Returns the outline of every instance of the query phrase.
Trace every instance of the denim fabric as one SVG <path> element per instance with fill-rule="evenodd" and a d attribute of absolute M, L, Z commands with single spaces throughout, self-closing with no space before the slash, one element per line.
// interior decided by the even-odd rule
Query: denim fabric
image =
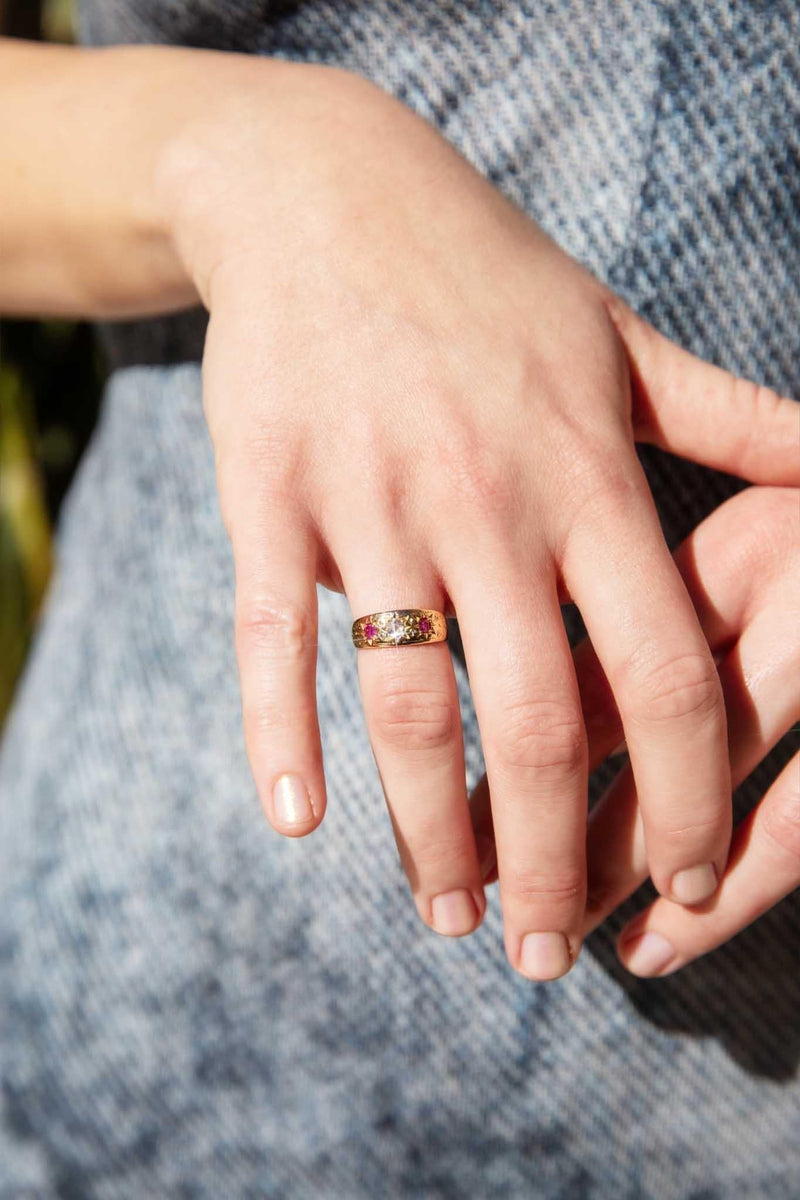
<path fill-rule="evenodd" d="M 482 929 L 461 941 L 438 938 L 416 917 L 398 861 L 361 710 L 347 599 L 320 588 L 318 696 L 330 805 L 321 829 L 302 841 L 279 838 L 261 817 L 243 747 L 232 638 L 232 557 L 219 516 L 197 361 L 203 316 L 121 326 L 109 336 L 116 358 L 99 427 L 61 516 L 58 567 L 43 623 L 0 753 L 0 1200 L 202 1200 L 521 1197 L 612 1200 L 795 1200 L 800 1194 L 800 893 L 795 893 L 723 948 L 663 981 L 636 981 L 615 963 L 613 934 L 651 893 L 649 884 L 588 940 L 572 973 L 552 984 L 530 984 L 506 963 L 496 887 Z M 800 396 L 800 21 L 795 3 L 544 3 L 477 0 L 265 3 L 248 0 L 91 0 L 83 6 L 83 35 L 91 41 L 174 41 L 339 63 L 373 78 L 429 118 L 498 185 L 667 334 L 726 367 Z M 642 454 L 671 544 L 740 485 L 650 450 Z M 458 645 L 454 645 L 471 787 L 483 770 L 479 737 Z M 737 816 L 748 810 L 791 751 L 789 737 L 736 795 Z"/>

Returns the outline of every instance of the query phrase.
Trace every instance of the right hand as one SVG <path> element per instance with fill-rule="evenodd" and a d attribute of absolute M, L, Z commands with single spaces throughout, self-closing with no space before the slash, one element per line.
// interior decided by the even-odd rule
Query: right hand
<path fill-rule="evenodd" d="M 726 704 L 732 781 L 738 787 L 800 718 L 800 539 L 798 533 L 800 494 L 796 489 L 749 488 L 728 500 L 695 529 L 674 554 L 718 664 Z M 637 914 L 619 933 L 616 944 L 628 969 L 647 976 L 668 974 L 726 941 L 800 885 L 800 754 L 795 754 L 756 806 L 735 828 L 725 873 L 714 901 L 687 911 L 661 898 Z M 648 874 L 634 780 L 625 766 L 592 811 L 586 835 L 590 890 L 583 935 L 587 935 L 646 879 Z M 613 706 L 595 708 L 592 754 L 597 756 L 620 732 Z M 588 680 L 597 669 L 589 643 L 583 643 L 575 657 L 578 679 Z M 645 932 L 659 935 L 639 944 L 638 937 Z"/>
<path fill-rule="evenodd" d="M 569 969 L 579 950 L 584 907 L 587 750 L 579 693 L 558 604 L 566 593 L 578 604 L 621 711 L 645 822 L 650 870 L 660 892 L 690 903 L 713 890 L 727 855 L 730 832 L 730 783 L 722 698 L 711 653 L 668 549 L 633 445 L 636 438 L 759 482 L 799 483 L 791 402 L 735 379 L 670 344 L 557 247 L 425 122 L 371 83 L 337 69 L 218 56 L 202 72 L 210 108 L 175 140 L 161 165 L 160 187 L 182 261 L 211 314 L 203 366 L 205 408 L 215 453 L 222 515 L 233 544 L 236 572 L 236 636 L 247 750 L 265 813 L 278 832 L 299 837 L 317 828 L 327 804 L 315 696 L 316 583 L 347 594 L 353 617 L 395 607 L 427 607 L 458 614 L 491 790 L 508 958 L 528 978 L 554 978 Z M 368 726 L 401 856 L 421 919 L 446 935 L 469 933 L 481 921 L 486 901 L 467 800 L 458 698 L 449 648 L 442 644 L 358 652 L 358 667 Z"/>

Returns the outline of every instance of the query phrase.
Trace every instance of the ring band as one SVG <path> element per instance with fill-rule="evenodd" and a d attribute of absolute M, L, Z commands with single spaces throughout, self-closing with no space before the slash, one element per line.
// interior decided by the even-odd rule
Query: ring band
<path fill-rule="evenodd" d="M 446 641 L 447 635 L 446 615 L 435 610 L 413 608 L 390 610 L 365 615 L 354 621 L 352 627 L 352 639 L 356 648 L 375 648 Z"/>

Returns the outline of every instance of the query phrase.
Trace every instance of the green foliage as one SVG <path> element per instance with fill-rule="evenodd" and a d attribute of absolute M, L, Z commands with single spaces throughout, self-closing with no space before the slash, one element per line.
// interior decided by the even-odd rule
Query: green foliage
<path fill-rule="evenodd" d="M 74 6 L 71 0 L 45 0 L 42 6 L 42 34 L 45 40 L 59 42 L 70 42 L 74 40 Z"/>
<path fill-rule="evenodd" d="M 51 569 L 52 547 L 50 528 L 40 477 L 33 458 L 31 436 L 32 410 L 19 374 L 11 368 L 0 366 L 0 723 L 8 709 L 18 677 L 23 665 Z"/>
<path fill-rule="evenodd" d="M 94 428 L 106 369 L 89 324 L 53 319 L 38 321 L 0 321 L 0 577 L 0 726 L 25 657 L 50 571 L 52 551 L 50 531 L 79 460 Z"/>

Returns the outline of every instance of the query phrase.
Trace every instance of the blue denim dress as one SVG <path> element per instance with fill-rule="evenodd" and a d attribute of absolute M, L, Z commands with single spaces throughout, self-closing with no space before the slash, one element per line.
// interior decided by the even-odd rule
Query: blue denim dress
<path fill-rule="evenodd" d="M 302 841 L 280 838 L 261 817 L 244 751 L 232 638 L 232 559 L 218 507 L 200 388 L 202 313 L 105 329 L 113 364 L 99 427 L 70 494 L 58 530 L 59 562 L 41 629 L 0 752 L 0 1200 L 204 1200 L 519 1197 L 614 1200 L 798 1200 L 800 1186 L 800 894 L 794 894 L 721 949 L 661 982 L 633 979 L 615 962 L 613 934 L 650 894 L 648 885 L 587 941 L 573 971 L 557 983 L 530 984 L 505 961 L 496 887 L 480 931 L 458 941 L 437 937 L 417 918 L 398 861 L 361 711 L 347 599 L 320 588 L 318 695 L 330 808 L 320 830 Z M 796 3 L 719 0 L 563 0 L 86 0 L 81 29 L 87 42 L 172 42 L 337 64 L 372 78 L 435 124 L 483 173 L 658 327 L 695 352 L 789 394 L 800 395 L 800 19 Z M 671 545 L 741 485 L 647 448 L 641 453 Z M 461 657 L 454 642 L 471 788 L 483 771 L 479 737 Z M 736 795 L 737 817 L 752 805 L 793 749 L 788 737 Z M 593 798 L 608 774 L 592 777 Z"/>

